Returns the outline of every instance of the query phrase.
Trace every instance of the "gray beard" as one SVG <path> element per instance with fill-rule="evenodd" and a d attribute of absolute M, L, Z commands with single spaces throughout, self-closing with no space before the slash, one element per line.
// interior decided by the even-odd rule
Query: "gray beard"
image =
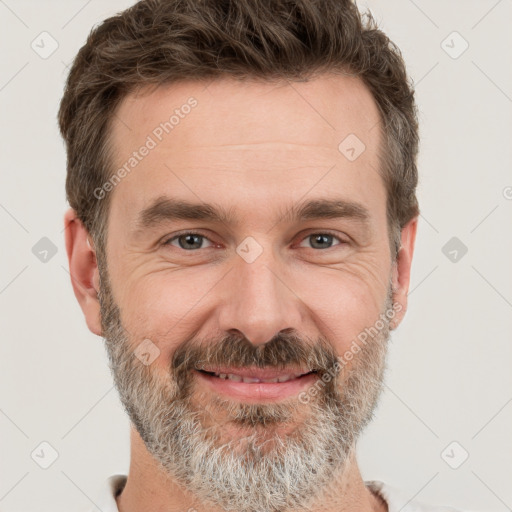
<path fill-rule="evenodd" d="M 191 493 L 203 506 L 208 504 L 233 512 L 271 512 L 308 510 L 321 496 L 323 500 L 329 499 L 329 485 L 339 480 L 361 432 L 372 419 L 383 385 L 389 328 L 389 321 L 385 315 L 384 327 L 364 345 L 354 358 L 350 367 L 343 369 L 329 382 L 318 385 L 318 393 L 305 404 L 294 398 L 275 404 L 243 404 L 219 398 L 201 397 L 193 389 L 194 376 L 190 364 L 192 355 L 206 361 L 216 357 L 227 363 L 238 355 L 226 356 L 226 348 L 241 340 L 224 337 L 216 349 L 209 339 L 202 345 L 188 341 L 179 347 L 180 357 L 174 357 L 164 378 L 140 362 L 133 353 L 137 343 L 130 339 L 122 325 L 119 309 L 113 300 L 106 273 L 100 266 L 101 285 L 100 296 L 102 327 L 114 381 L 123 405 L 149 452 L 167 474 Z M 305 345 L 302 340 L 293 339 L 294 346 L 285 336 L 280 336 L 280 345 L 272 341 L 256 350 L 248 343 L 238 346 L 238 354 L 243 350 L 261 366 L 282 356 L 281 362 L 285 362 L 286 357 L 314 364 L 332 362 L 325 344 Z M 240 428 L 241 435 L 227 437 L 223 427 L 224 423 Z M 276 427 L 291 423 L 296 427 L 285 435 L 279 433 Z M 384 311 L 392 308 L 390 289 Z M 297 342 L 304 349 L 297 353 Z"/>

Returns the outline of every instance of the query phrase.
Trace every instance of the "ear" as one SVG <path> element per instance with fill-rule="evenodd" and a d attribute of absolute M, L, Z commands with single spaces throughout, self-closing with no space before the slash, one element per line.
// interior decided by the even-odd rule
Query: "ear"
<path fill-rule="evenodd" d="M 89 331 L 101 337 L 101 325 L 100 306 L 98 298 L 99 288 L 99 274 L 95 252 L 92 240 L 86 228 L 78 218 L 74 209 L 70 208 L 64 215 L 66 249 L 68 258 L 70 275 L 74 293 L 84 314 Z"/>
<path fill-rule="evenodd" d="M 390 325 L 394 330 L 401 322 L 406 313 L 408 302 L 408 294 L 410 282 L 410 275 L 416 235 L 418 217 L 414 217 L 401 229 L 401 245 L 395 262 L 393 266 L 393 273 L 392 280 L 394 293 L 393 294 L 393 302 L 401 307 L 395 306 L 396 310 L 396 314 Z"/>

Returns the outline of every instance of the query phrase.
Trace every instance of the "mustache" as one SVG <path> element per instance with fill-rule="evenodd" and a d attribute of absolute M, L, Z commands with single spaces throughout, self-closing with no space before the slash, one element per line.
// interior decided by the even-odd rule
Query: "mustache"
<path fill-rule="evenodd" d="M 332 346 L 323 336 L 314 341 L 300 336 L 295 332 L 289 331 L 282 331 L 265 344 L 255 345 L 242 335 L 229 334 L 221 337 L 217 340 L 185 341 L 176 349 L 170 363 L 170 369 L 175 378 L 180 389 L 185 392 L 190 384 L 192 377 L 191 370 L 200 370 L 206 365 L 223 367 L 244 368 L 261 368 L 284 369 L 291 367 L 297 367 L 317 371 L 320 375 L 331 370 L 339 360 Z"/>

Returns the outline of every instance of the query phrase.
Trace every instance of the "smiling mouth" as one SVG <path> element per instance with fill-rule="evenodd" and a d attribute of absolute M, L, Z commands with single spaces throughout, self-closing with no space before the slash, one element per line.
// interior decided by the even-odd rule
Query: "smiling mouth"
<path fill-rule="evenodd" d="M 274 402 L 295 397 L 312 385 L 320 376 L 320 371 L 315 369 L 293 368 L 276 369 L 221 367 L 208 367 L 195 370 L 200 382 L 201 382 L 215 393 L 248 403 Z"/>

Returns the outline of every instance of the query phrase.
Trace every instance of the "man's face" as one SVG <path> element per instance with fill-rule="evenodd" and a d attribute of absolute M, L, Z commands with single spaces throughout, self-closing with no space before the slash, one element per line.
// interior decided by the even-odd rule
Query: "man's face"
<path fill-rule="evenodd" d="M 128 162 L 134 151 L 138 151 L 137 162 L 112 190 L 106 249 L 107 265 L 101 271 L 102 325 L 121 398 L 150 453 L 168 470 L 194 490 L 225 506 L 228 495 L 236 509 L 272 510 L 304 499 L 300 489 L 311 492 L 343 467 L 358 435 L 371 416 L 380 391 L 389 321 L 384 313 L 392 307 L 393 270 L 386 216 L 386 191 L 379 173 L 378 150 L 381 140 L 378 110 L 369 92 L 358 79 L 340 76 L 286 84 L 255 83 L 220 80 L 208 84 L 186 82 L 125 99 L 116 113 L 112 136 L 116 170 Z M 233 489 L 245 483 L 265 483 L 276 497 L 273 503 L 233 501 Z M 172 207 L 179 201 L 205 206 L 224 212 L 225 218 L 191 218 L 201 210 Z M 219 467 L 240 473 L 227 481 L 214 480 Z M 381 319 L 377 333 L 362 344 L 358 336 Z M 167 134 L 161 127 L 176 111 L 179 120 Z M 193 466 L 211 475 L 200 482 Z M 297 480 L 296 493 L 290 488 L 289 475 Z M 332 369 L 341 360 L 342 370 Z"/>

